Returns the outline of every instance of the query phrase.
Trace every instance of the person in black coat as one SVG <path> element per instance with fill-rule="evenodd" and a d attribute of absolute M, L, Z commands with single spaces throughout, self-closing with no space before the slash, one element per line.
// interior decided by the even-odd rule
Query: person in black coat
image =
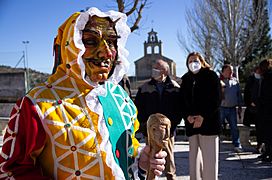
<path fill-rule="evenodd" d="M 218 75 L 210 69 L 210 65 L 206 62 L 200 53 L 196 52 L 192 52 L 187 56 L 186 65 L 189 71 L 182 76 L 181 91 L 183 99 L 180 101 L 185 103 L 182 112 L 185 122 L 186 134 L 189 138 L 189 163 L 190 179 L 196 179 L 211 180 L 218 179 L 218 168 L 219 146 L 219 135 L 221 131 L 219 108 L 221 96 L 221 87 Z"/>
<path fill-rule="evenodd" d="M 262 77 L 261 87 L 259 101 L 258 112 L 258 120 L 260 123 L 261 133 L 261 137 L 263 140 L 265 144 L 265 150 L 264 154 L 261 155 L 262 160 L 265 161 L 271 162 L 272 160 L 272 132 L 271 134 L 272 128 L 272 77 L 272 59 L 266 59 L 260 62 L 260 66 Z"/>
<path fill-rule="evenodd" d="M 127 75 L 125 73 L 123 77 L 119 83 L 120 86 L 126 91 L 130 98 L 132 98 L 131 88 L 130 81 Z"/>
<path fill-rule="evenodd" d="M 245 112 L 244 113 L 243 124 L 248 127 L 250 127 L 251 124 L 255 124 L 257 144 L 256 151 L 257 149 L 257 153 L 261 153 L 262 151 L 263 145 L 263 141 L 260 136 L 260 131 L 259 124 L 257 121 L 257 113 L 258 99 L 260 95 L 261 76 L 260 74 L 261 72 L 259 66 L 254 67 L 254 71 L 248 78 L 245 85 L 244 94 L 244 102 L 246 106 Z"/>

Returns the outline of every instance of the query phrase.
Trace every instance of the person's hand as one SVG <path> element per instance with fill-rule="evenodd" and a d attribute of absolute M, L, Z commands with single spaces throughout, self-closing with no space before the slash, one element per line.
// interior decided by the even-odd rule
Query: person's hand
<path fill-rule="evenodd" d="M 201 127 L 202 123 L 203 123 L 203 119 L 205 119 L 200 115 L 196 115 L 198 116 L 194 116 L 194 123 L 193 128 L 197 128 Z"/>
<path fill-rule="evenodd" d="M 141 152 L 141 154 L 139 160 L 139 167 L 144 170 L 147 171 L 149 167 L 154 170 L 154 174 L 157 176 L 160 176 L 165 168 L 165 158 L 167 155 L 168 154 L 164 151 L 160 151 L 159 153 L 155 154 L 155 157 L 150 157 L 150 147 L 147 145 L 146 145 Z"/>
<path fill-rule="evenodd" d="M 227 86 L 226 85 L 223 80 L 220 80 L 220 84 L 223 89 Z"/>
<path fill-rule="evenodd" d="M 195 119 L 193 115 L 192 117 L 191 115 L 187 117 L 187 119 L 190 124 L 194 123 Z"/>

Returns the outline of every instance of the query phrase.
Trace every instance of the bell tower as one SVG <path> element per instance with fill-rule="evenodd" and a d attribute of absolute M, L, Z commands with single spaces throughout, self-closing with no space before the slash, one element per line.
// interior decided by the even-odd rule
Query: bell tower
<path fill-rule="evenodd" d="M 148 32 L 148 37 L 147 41 L 144 42 L 144 56 L 148 55 L 152 55 L 156 54 L 161 56 L 162 54 L 161 44 L 162 44 L 161 40 L 158 40 L 157 31 L 156 33 L 153 29 L 153 27 L 149 33 Z"/>

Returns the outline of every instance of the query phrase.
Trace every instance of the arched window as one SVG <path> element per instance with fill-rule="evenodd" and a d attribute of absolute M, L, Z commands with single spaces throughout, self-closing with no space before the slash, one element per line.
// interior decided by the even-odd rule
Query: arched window
<path fill-rule="evenodd" d="M 150 46 L 148 47 L 147 48 L 147 54 L 151 54 L 152 52 L 152 50 Z"/>
<path fill-rule="evenodd" d="M 154 52 L 155 54 L 159 54 L 159 46 L 155 46 L 154 48 Z"/>

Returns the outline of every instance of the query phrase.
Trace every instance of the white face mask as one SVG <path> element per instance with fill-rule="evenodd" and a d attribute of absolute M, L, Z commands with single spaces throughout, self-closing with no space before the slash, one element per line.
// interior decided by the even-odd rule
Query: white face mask
<path fill-rule="evenodd" d="M 155 80 L 156 79 L 161 77 L 161 71 L 157 69 L 152 68 L 152 76 Z"/>
<path fill-rule="evenodd" d="M 256 73 L 254 73 L 254 77 L 257 79 L 261 79 L 261 75 Z"/>
<path fill-rule="evenodd" d="M 197 61 L 196 61 L 189 63 L 189 65 L 188 66 L 190 71 L 195 74 L 198 73 L 201 68 L 201 64 L 199 60 Z"/>

